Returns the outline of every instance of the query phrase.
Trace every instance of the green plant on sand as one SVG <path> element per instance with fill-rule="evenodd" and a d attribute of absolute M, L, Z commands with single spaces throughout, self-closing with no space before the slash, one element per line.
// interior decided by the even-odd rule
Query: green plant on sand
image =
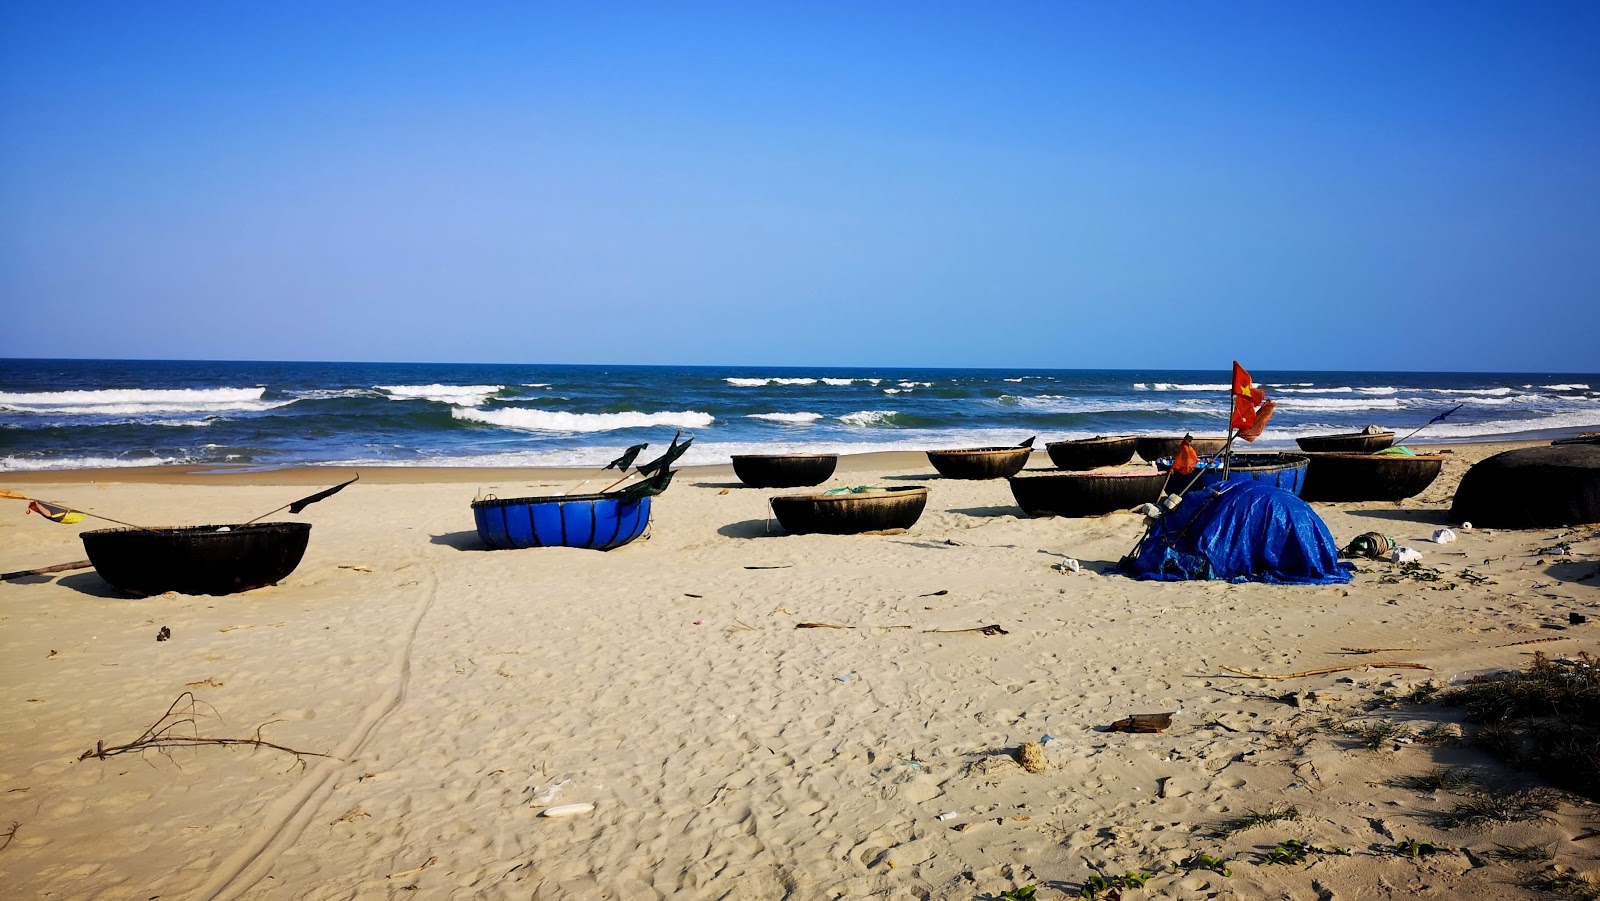
<path fill-rule="evenodd" d="M 1543 821 L 1549 819 L 1549 812 L 1555 810 L 1560 797 L 1550 790 L 1529 789 L 1509 794 L 1478 794 L 1457 803 L 1450 810 L 1440 814 L 1439 823 L 1446 828 L 1483 828 L 1494 825 L 1518 822 Z"/>
<path fill-rule="evenodd" d="M 1310 854 L 1348 856 L 1352 853 L 1348 849 L 1338 848 L 1322 848 L 1294 838 L 1282 842 L 1261 855 L 1261 864 L 1266 865 L 1297 865 L 1305 862 Z"/>
<path fill-rule="evenodd" d="M 1300 819 L 1301 813 L 1295 805 L 1284 808 L 1273 808 L 1266 811 L 1249 810 L 1241 817 L 1223 825 L 1218 831 L 1219 837 L 1228 837 L 1249 830 L 1266 826 L 1276 822 L 1293 821 Z"/>
<path fill-rule="evenodd" d="M 1195 852 L 1185 859 L 1177 863 L 1177 867 L 1185 872 L 1193 872 L 1199 870 L 1215 872 L 1225 877 L 1231 877 L 1231 870 L 1227 866 L 1225 860 L 1202 852 Z"/>
<path fill-rule="evenodd" d="M 1460 767 L 1437 767 L 1424 774 L 1408 777 L 1402 781 L 1405 786 L 1419 791 L 1454 791 L 1465 787 L 1472 782 L 1472 776 L 1468 771 Z"/>
<path fill-rule="evenodd" d="M 1008 890 L 1002 893 L 999 897 L 999 901 L 1035 901 L 1037 890 L 1037 885 L 1027 885 Z"/>
<path fill-rule="evenodd" d="M 1099 873 L 1093 874 L 1083 881 L 1078 892 L 1079 897 L 1095 901 L 1102 892 L 1106 893 L 1108 899 L 1120 898 L 1122 889 L 1132 889 L 1143 888 L 1149 880 L 1155 878 L 1155 874 L 1138 871 L 1130 871 L 1122 875 L 1105 876 Z"/>

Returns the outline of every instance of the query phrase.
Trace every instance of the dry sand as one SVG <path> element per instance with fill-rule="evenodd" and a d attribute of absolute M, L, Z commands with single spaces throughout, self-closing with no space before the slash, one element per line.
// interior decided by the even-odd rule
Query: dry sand
<path fill-rule="evenodd" d="M 1318 505 L 1338 541 L 1375 529 L 1415 546 L 1457 586 L 1383 581 L 1385 563 L 1338 587 L 1142 583 L 1105 572 L 1138 538 L 1141 518 L 1025 519 L 1002 482 L 939 481 L 918 455 L 849 458 L 830 484 L 930 484 L 929 510 L 907 534 L 785 537 L 767 523 L 766 491 L 739 488 L 727 467 L 686 469 L 658 504 L 649 538 L 607 554 L 566 549 L 478 551 L 468 503 L 477 490 L 515 497 L 571 484 L 566 472 L 379 470 L 300 517 L 316 524 L 304 563 L 281 585 L 230 597 L 121 598 L 91 571 L 0 584 L 0 829 L 0 896 L 11 898 L 987 898 L 1035 883 L 1042 899 L 1072 894 L 1093 871 L 1167 870 L 1135 897 L 1507 899 L 1550 864 L 1500 863 L 1487 853 L 1497 844 L 1555 843 L 1558 864 L 1590 870 L 1600 849 L 1587 809 L 1569 802 L 1549 822 L 1444 832 L 1430 818 L 1460 796 L 1401 788 L 1399 779 L 1447 762 L 1474 765 L 1496 790 L 1528 784 L 1468 749 L 1412 746 L 1368 752 L 1330 722 L 1447 716 L 1439 709 L 1363 712 L 1375 695 L 1486 668 L 1524 665 L 1534 653 L 1600 652 L 1600 625 L 1565 627 L 1571 610 L 1600 621 L 1600 580 L 1576 580 L 1595 568 L 1596 531 L 1573 534 L 1576 564 L 1537 555 L 1565 530 L 1470 532 L 1450 546 L 1427 544 L 1466 465 L 1497 447 L 1461 445 L 1431 489 L 1406 503 Z M 151 524 L 240 521 L 339 477 L 337 470 L 184 476 L 165 471 L 6 475 L 5 486 Z M 200 735 L 265 739 L 328 758 L 249 748 L 199 747 L 78 761 L 85 749 L 133 740 L 186 690 L 198 700 Z M 12 570 L 82 558 L 79 529 L 46 523 L 11 505 L 0 519 L 0 568 Z M 1356 852 L 1297 866 L 1262 866 L 1258 853 L 1289 837 Z M 1224 666 L 1278 674 L 1378 660 L 1424 662 L 1431 670 L 1379 668 L 1276 682 L 1228 676 Z M 1218 828 L 1248 811 L 1294 805 L 1301 819 L 1220 838 Z M 1144 736 L 1098 731 L 1130 713 L 1177 711 L 1170 731 Z M 1230 857 L 1231 874 L 1172 875 L 1172 863 L 1198 852 Z M 1407 837 L 1457 848 L 1416 862 L 1372 851 Z M 1011 762 L 1009 751 L 1047 735 L 1048 770 L 1032 775 Z M 539 816 L 549 804 L 593 803 L 593 811 L 564 819 Z M 1051 569 L 1066 554 L 1085 563 L 1078 575 Z M 855 629 L 795 629 L 798 622 L 830 622 Z M 993 624 L 1009 633 L 946 632 Z M 1402 648 L 1364 657 L 1341 648 Z"/>

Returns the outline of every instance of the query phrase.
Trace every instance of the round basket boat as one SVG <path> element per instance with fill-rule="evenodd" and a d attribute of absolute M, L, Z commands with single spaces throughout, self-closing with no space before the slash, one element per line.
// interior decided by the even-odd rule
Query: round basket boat
<path fill-rule="evenodd" d="M 1058 469 L 1070 471 L 1084 471 L 1106 466 L 1123 465 L 1132 459 L 1138 439 L 1132 436 L 1119 437 L 1102 437 L 1054 442 L 1047 444 L 1047 450 L 1052 462 Z"/>
<path fill-rule="evenodd" d="M 1141 459 L 1147 462 L 1153 462 L 1164 457 L 1170 458 L 1176 454 L 1185 436 L 1141 436 L 1136 439 L 1136 452 Z M 1191 438 L 1190 441 L 1197 454 L 1202 457 L 1213 456 L 1221 452 L 1227 443 L 1225 438 Z"/>
<path fill-rule="evenodd" d="M 867 492 L 831 494 L 823 493 L 771 497 L 771 508 L 779 522 L 790 534 L 854 534 L 910 528 L 917 522 L 927 503 L 928 489 L 924 486 L 905 486 Z"/>
<path fill-rule="evenodd" d="M 311 525 L 296 521 L 249 524 L 209 525 L 157 529 L 129 528 L 93 530 L 80 533 L 87 555 L 100 577 L 115 587 L 132 594 L 153 595 L 170 591 L 193 595 L 226 595 L 274 584 L 288 576 L 298 566 L 307 547 Z"/>
<path fill-rule="evenodd" d="M 825 481 L 834 473 L 837 462 L 837 454 L 779 454 L 775 455 L 732 455 L 732 464 L 736 475 L 745 486 L 757 488 L 782 488 L 814 486 Z"/>
<path fill-rule="evenodd" d="M 627 498 L 614 493 L 599 494 L 477 500 L 471 504 L 478 533 L 485 545 L 492 549 L 518 549 L 556 546 L 600 550 L 609 550 L 631 542 L 644 532 L 650 521 L 651 497 Z"/>
<path fill-rule="evenodd" d="M 1169 493 L 1181 494 L 1193 485 L 1215 487 L 1225 482 L 1258 481 L 1301 495 L 1310 458 L 1306 455 L 1260 453 L 1256 454 L 1232 454 L 1224 477 L 1224 468 L 1219 460 L 1203 460 L 1198 471 L 1199 479 L 1195 480 L 1192 474 L 1188 476 L 1173 474 L 1168 486 Z M 1172 461 L 1168 458 L 1156 462 L 1158 470 L 1165 472 L 1170 469 Z"/>
<path fill-rule="evenodd" d="M 1301 450 L 1309 452 L 1358 453 L 1369 453 L 1385 449 L 1393 445 L 1395 438 L 1395 432 L 1380 432 L 1374 433 L 1360 432 L 1297 438 L 1296 442 Z"/>
<path fill-rule="evenodd" d="M 1396 501 L 1415 496 L 1427 488 L 1440 474 L 1445 458 L 1441 455 L 1422 455 L 1412 456 L 1375 454 L 1311 453 L 1301 495 L 1303 500 L 1323 502 L 1374 501 Z"/>
<path fill-rule="evenodd" d="M 1021 471 L 1026 465 L 1032 452 L 1031 446 L 1010 446 L 1006 447 L 989 447 L 934 451 L 925 452 L 932 466 L 945 478 L 967 480 L 982 480 L 1007 478 Z"/>
<path fill-rule="evenodd" d="M 1069 517 L 1097 516 L 1116 511 L 1131 509 L 1145 503 L 1153 503 L 1159 499 L 1167 480 L 1166 473 L 1146 471 L 1127 472 L 1048 472 L 1023 474 L 1010 478 L 1009 484 L 1014 497 L 1021 508 L 1031 516 L 1051 515 Z"/>
<path fill-rule="evenodd" d="M 1600 522 L 1600 445 L 1582 443 L 1525 448 L 1500 453 L 1473 464 L 1459 482 L 1449 516 L 1455 522 L 1471 521 L 1484 526 L 1515 529 L 1552 528 Z"/>

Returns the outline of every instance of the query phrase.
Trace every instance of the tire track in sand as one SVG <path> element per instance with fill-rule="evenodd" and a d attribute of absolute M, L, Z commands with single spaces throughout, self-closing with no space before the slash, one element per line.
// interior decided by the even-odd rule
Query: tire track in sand
<path fill-rule="evenodd" d="M 404 700 L 409 679 L 412 649 L 422 621 L 435 601 L 438 581 L 433 565 L 429 565 L 423 590 L 402 642 L 391 659 L 394 676 L 385 692 L 369 704 L 357 725 L 329 758 L 320 759 L 296 785 L 263 812 L 264 824 L 244 846 L 224 860 L 210 879 L 194 895 L 206 901 L 233 901 L 266 875 L 280 856 L 293 846 L 337 784 L 337 775 L 351 764 L 381 722 Z"/>

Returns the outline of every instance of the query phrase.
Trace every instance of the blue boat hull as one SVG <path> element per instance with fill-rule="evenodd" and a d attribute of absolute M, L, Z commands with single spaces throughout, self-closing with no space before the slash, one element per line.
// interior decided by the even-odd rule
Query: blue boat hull
<path fill-rule="evenodd" d="M 650 521 L 651 498 L 624 499 L 615 495 L 577 495 L 571 496 L 479 500 L 472 504 L 478 535 L 490 549 L 564 547 L 609 550 L 631 542 L 644 532 Z"/>
<path fill-rule="evenodd" d="M 1259 482 L 1291 492 L 1298 497 L 1304 484 L 1309 458 L 1296 455 L 1261 455 L 1254 461 L 1247 455 L 1233 457 L 1232 467 L 1225 478 L 1218 461 L 1203 460 L 1199 472 L 1200 477 L 1197 485 L 1215 488 L 1226 482 Z M 1168 492 L 1180 493 L 1192 477 L 1174 474 L 1168 484 Z M 1157 463 L 1158 470 L 1170 470 L 1171 458 L 1164 458 Z"/>

